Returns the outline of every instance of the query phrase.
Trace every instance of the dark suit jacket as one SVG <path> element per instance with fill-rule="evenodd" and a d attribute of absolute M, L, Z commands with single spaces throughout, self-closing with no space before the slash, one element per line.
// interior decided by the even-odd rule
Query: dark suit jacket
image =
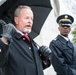
<path fill-rule="evenodd" d="M 74 50 L 74 48 L 73 43 L 68 43 L 62 36 L 58 35 L 57 38 L 52 41 L 49 46 L 52 51 L 52 64 L 54 68 L 58 75 L 76 75 L 76 51 L 75 53 L 76 47 L 76 46 L 75 44 L 75 48 Z"/>
<path fill-rule="evenodd" d="M 42 64 L 43 59 L 42 61 L 38 52 L 38 49 L 35 43 L 34 44 L 34 40 L 33 42 L 32 39 L 30 44 L 22 35 L 18 34 L 15 34 L 17 35 L 13 38 L 13 42 L 11 44 L 7 45 L 5 45 L 0 39 L 0 51 L 1 49 L 0 56 L 0 65 L 2 72 L 1 70 L 2 74 L 3 75 L 43 75 L 43 66 L 45 68 L 47 65 L 47 67 L 51 65 L 47 64 L 43 65 L 45 64 Z"/>

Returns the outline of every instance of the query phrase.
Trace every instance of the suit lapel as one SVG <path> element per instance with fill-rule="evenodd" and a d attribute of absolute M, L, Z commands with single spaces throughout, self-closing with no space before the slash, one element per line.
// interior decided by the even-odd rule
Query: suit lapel
<path fill-rule="evenodd" d="M 65 44 L 70 48 L 74 47 L 73 46 L 70 40 L 68 41 L 65 39 L 60 35 L 58 35 L 57 38 L 62 44 Z"/>
<path fill-rule="evenodd" d="M 68 41 L 67 42 L 68 47 L 73 48 L 73 45 L 70 40 Z"/>

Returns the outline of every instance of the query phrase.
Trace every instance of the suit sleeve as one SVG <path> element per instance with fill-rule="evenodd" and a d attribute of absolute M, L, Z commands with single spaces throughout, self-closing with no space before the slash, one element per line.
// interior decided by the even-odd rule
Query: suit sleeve
<path fill-rule="evenodd" d="M 43 69 L 45 69 L 49 67 L 50 67 L 51 63 L 51 59 L 45 60 L 42 59 L 42 56 L 39 52 L 39 50 L 38 53 L 41 60 Z M 39 45 L 34 41 L 32 40 L 34 44 L 34 45 L 37 49 L 37 51 L 39 49 Z"/>
<path fill-rule="evenodd" d="M 49 46 L 52 51 L 52 64 L 54 68 L 54 70 L 58 73 L 56 74 L 63 75 L 76 75 L 76 70 L 71 67 L 70 66 L 70 65 L 66 64 L 64 57 L 60 51 L 59 50 L 54 43 L 51 42 Z M 71 66 L 72 66 L 73 65 L 71 65 Z"/>
<path fill-rule="evenodd" d="M 42 60 L 43 68 L 44 69 L 48 68 L 49 66 L 50 68 L 51 63 L 51 59 L 47 59 L 49 60 Z"/>
<path fill-rule="evenodd" d="M 8 48 L 9 46 L 5 44 L 0 40 L 0 68 L 4 66 L 7 61 L 8 57 Z"/>

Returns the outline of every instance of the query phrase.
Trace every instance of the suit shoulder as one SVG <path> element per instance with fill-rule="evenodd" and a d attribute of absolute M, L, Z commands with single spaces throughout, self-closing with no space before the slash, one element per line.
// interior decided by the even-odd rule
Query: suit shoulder
<path fill-rule="evenodd" d="M 57 40 L 57 38 L 55 38 L 51 41 L 54 42 L 58 41 Z"/>

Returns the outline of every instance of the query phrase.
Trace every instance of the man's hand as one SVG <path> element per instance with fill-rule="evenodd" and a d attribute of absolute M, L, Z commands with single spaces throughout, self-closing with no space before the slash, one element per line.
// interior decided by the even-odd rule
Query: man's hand
<path fill-rule="evenodd" d="M 38 51 L 39 51 L 39 55 L 40 54 L 42 59 L 45 60 L 47 60 L 51 58 L 51 51 L 49 47 L 45 46 L 41 46 Z"/>
<path fill-rule="evenodd" d="M 17 29 L 16 28 L 13 24 L 10 23 L 6 25 L 1 26 L 3 27 L 3 31 L 2 36 L 3 37 L 10 41 L 11 43 L 12 41 L 12 37 L 17 33 Z"/>

